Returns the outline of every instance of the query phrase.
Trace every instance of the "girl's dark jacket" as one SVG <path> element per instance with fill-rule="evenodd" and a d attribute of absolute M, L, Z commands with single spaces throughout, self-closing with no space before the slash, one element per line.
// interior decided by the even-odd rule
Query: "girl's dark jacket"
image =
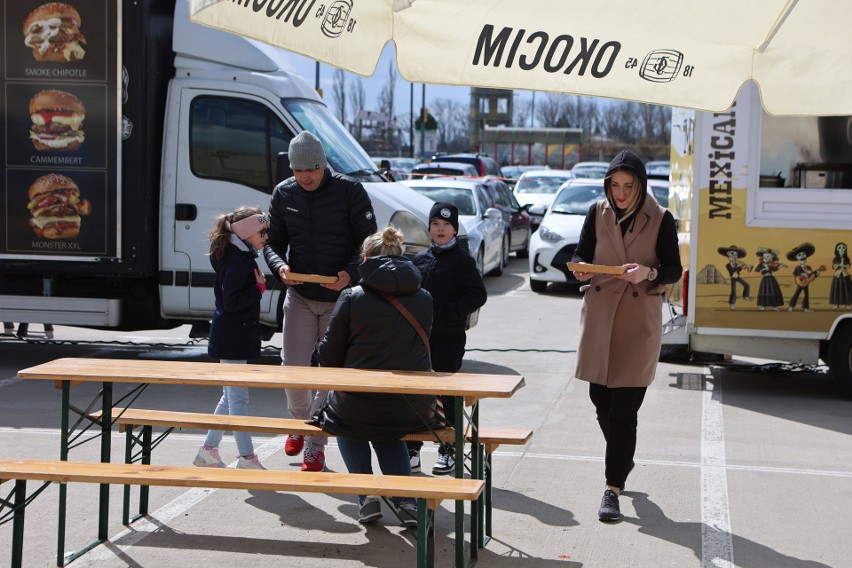
<path fill-rule="evenodd" d="M 433 340 L 442 336 L 464 335 L 468 315 L 474 312 L 486 303 L 487 294 L 482 278 L 479 273 L 474 259 L 464 250 L 457 246 L 447 249 L 442 249 L 434 245 L 431 248 L 416 255 L 413 261 L 422 274 L 421 286 L 433 296 L 434 316 L 432 334 Z"/>
<path fill-rule="evenodd" d="M 385 292 L 394 296 L 409 310 L 428 336 L 432 322 L 432 298 L 420 285 L 420 273 L 410 261 L 401 256 L 380 256 L 366 259 L 359 267 L 361 282 L 359 286 L 344 290 L 337 302 L 326 334 L 318 348 L 318 360 L 321 366 L 384 370 L 429 371 L 431 367 L 429 355 L 419 335 L 405 317 L 378 292 Z M 381 394 L 332 391 L 313 421 L 329 433 L 359 440 L 395 440 L 411 432 L 425 429 L 434 423 L 435 396 L 422 395 Z"/>
<path fill-rule="evenodd" d="M 223 256 L 220 260 L 210 256 L 211 263 L 216 273 L 216 280 L 214 289 L 215 299 L 215 310 L 212 321 L 208 345 L 208 356 L 219 359 L 252 359 L 260 356 L 260 347 L 259 322 L 261 291 L 257 288 L 254 271 L 257 267 L 253 254 L 247 250 L 240 250 L 232 242 L 225 247 Z"/>

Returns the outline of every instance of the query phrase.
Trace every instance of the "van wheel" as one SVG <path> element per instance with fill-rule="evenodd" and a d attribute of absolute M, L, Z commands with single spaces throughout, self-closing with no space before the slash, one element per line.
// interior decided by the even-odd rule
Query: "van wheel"
<path fill-rule="evenodd" d="M 530 279 L 529 281 L 531 290 L 538 293 L 543 292 L 546 290 L 548 283 L 545 281 L 541 281 Z"/>
<path fill-rule="evenodd" d="M 484 249 L 480 248 L 476 258 L 476 266 L 480 276 L 484 276 Z"/>
<path fill-rule="evenodd" d="M 852 325 L 847 324 L 837 331 L 837 332 L 830 342 L 828 352 L 828 362 L 833 379 L 840 390 L 847 396 L 852 396 Z"/>

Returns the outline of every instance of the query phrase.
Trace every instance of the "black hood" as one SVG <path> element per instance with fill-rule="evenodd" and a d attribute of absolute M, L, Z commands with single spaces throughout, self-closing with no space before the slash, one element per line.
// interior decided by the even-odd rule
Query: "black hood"
<path fill-rule="evenodd" d="M 413 263 L 403 256 L 378 256 L 366 258 L 360 265 L 358 269 L 362 279 L 360 284 L 364 287 L 394 295 L 407 295 L 415 293 L 420 289 L 421 273 Z"/>
<path fill-rule="evenodd" d="M 611 175 L 618 170 L 624 170 L 634 173 L 638 178 L 641 184 L 641 194 L 636 209 L 637 211 L 641 209 L 644 203 L 648 188 L 647 173 L 644 163 L 638 155 L 629 150 L 622 150 L 611 161 L 604 180 L 604 187 L 607 199 L 613 209 L 618 210 L 611 197 L 609 189 Z"/>

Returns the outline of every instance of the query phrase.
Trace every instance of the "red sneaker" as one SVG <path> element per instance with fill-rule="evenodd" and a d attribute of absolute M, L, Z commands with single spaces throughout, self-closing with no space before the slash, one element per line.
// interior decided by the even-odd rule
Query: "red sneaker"
<path fill-rule="evenodd" d="M 298 435 L 289 435 L 286 441 L 284 448 L 286 454 L 290 456 L 295 456 L 299 454 L 302 450 L 304 445 L 304 436 Z"/>
<path fill-rule="evenodd" d="M 316 450 L 309 446 L 304 453 L 304 460 L 301 469 L 303 471 L 320 472 L 325 469 L 325 459 L 324 452 L 320 450 Z"/>

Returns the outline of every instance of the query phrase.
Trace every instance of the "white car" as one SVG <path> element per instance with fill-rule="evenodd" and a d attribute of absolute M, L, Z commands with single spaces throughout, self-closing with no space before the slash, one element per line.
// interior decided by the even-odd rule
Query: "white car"
<path fill-rule="evenodd" d="M 498 276 L 502 274 L 508 258 L 510 239 L 509 233 L 510 229 L 501 210 L 487 206 L 490 200 L 486 185 L 492 181 L 485 178 L 473 179 L 436 178 L 425 180 L 408 180 L 401 183 L 435 202 L 442 201 L 455 204 L 459 210 L 459 232 L 466 231 L 470 254 L 475 258 L 481 275 L 492 274 Z"/>
<path fill-rule="evenodd" d="M 513 190 L 518 203 L 529 211 L 529 207 L 538 205 L 543 206 L 545 211 L 549 208 L 562 184 L 574 177 L 570 170 L 562 170 L 540 169 L 523 172 L 518 179 Z M 539 214 L 530 213 L 530 225 L 533 232 L 537 230 L 543 217 L 543 212 Z"/>
<path fill-rule="evenodd" d="M 598 179 L 604 178 L 609 167 L 609 163 L 605 162 L 590 162 L 578 162 L 571 170 L 575 178 Z"/>
<path fill-rule="evenodd" d="M 544 292 L 549 282 L 578 283 L 567 264 L 573 257 L 587 213 L 593 204 L 605 198 L 603 183 L 604 179 L 574 179 L 563 184 L 543 219 L 538 231 L 533 234 L 530 244 L 529 265 L 530 288 L 536 292 Z M 650 180 L 648 188 L 658 202 L 665 207 L 668 201 L 667 188 L 668 184 Z"/>
<path fill-rule="evenodd" d="M 480 177 L 475 167 L 469 164 L 458 162 L 437 162 L 433 162 L 416 165 L 410 172 L 410 179 L 415 180 L 427 179 L 439 177 L 454 177 L 458 176 L 463 177 Z"/>

